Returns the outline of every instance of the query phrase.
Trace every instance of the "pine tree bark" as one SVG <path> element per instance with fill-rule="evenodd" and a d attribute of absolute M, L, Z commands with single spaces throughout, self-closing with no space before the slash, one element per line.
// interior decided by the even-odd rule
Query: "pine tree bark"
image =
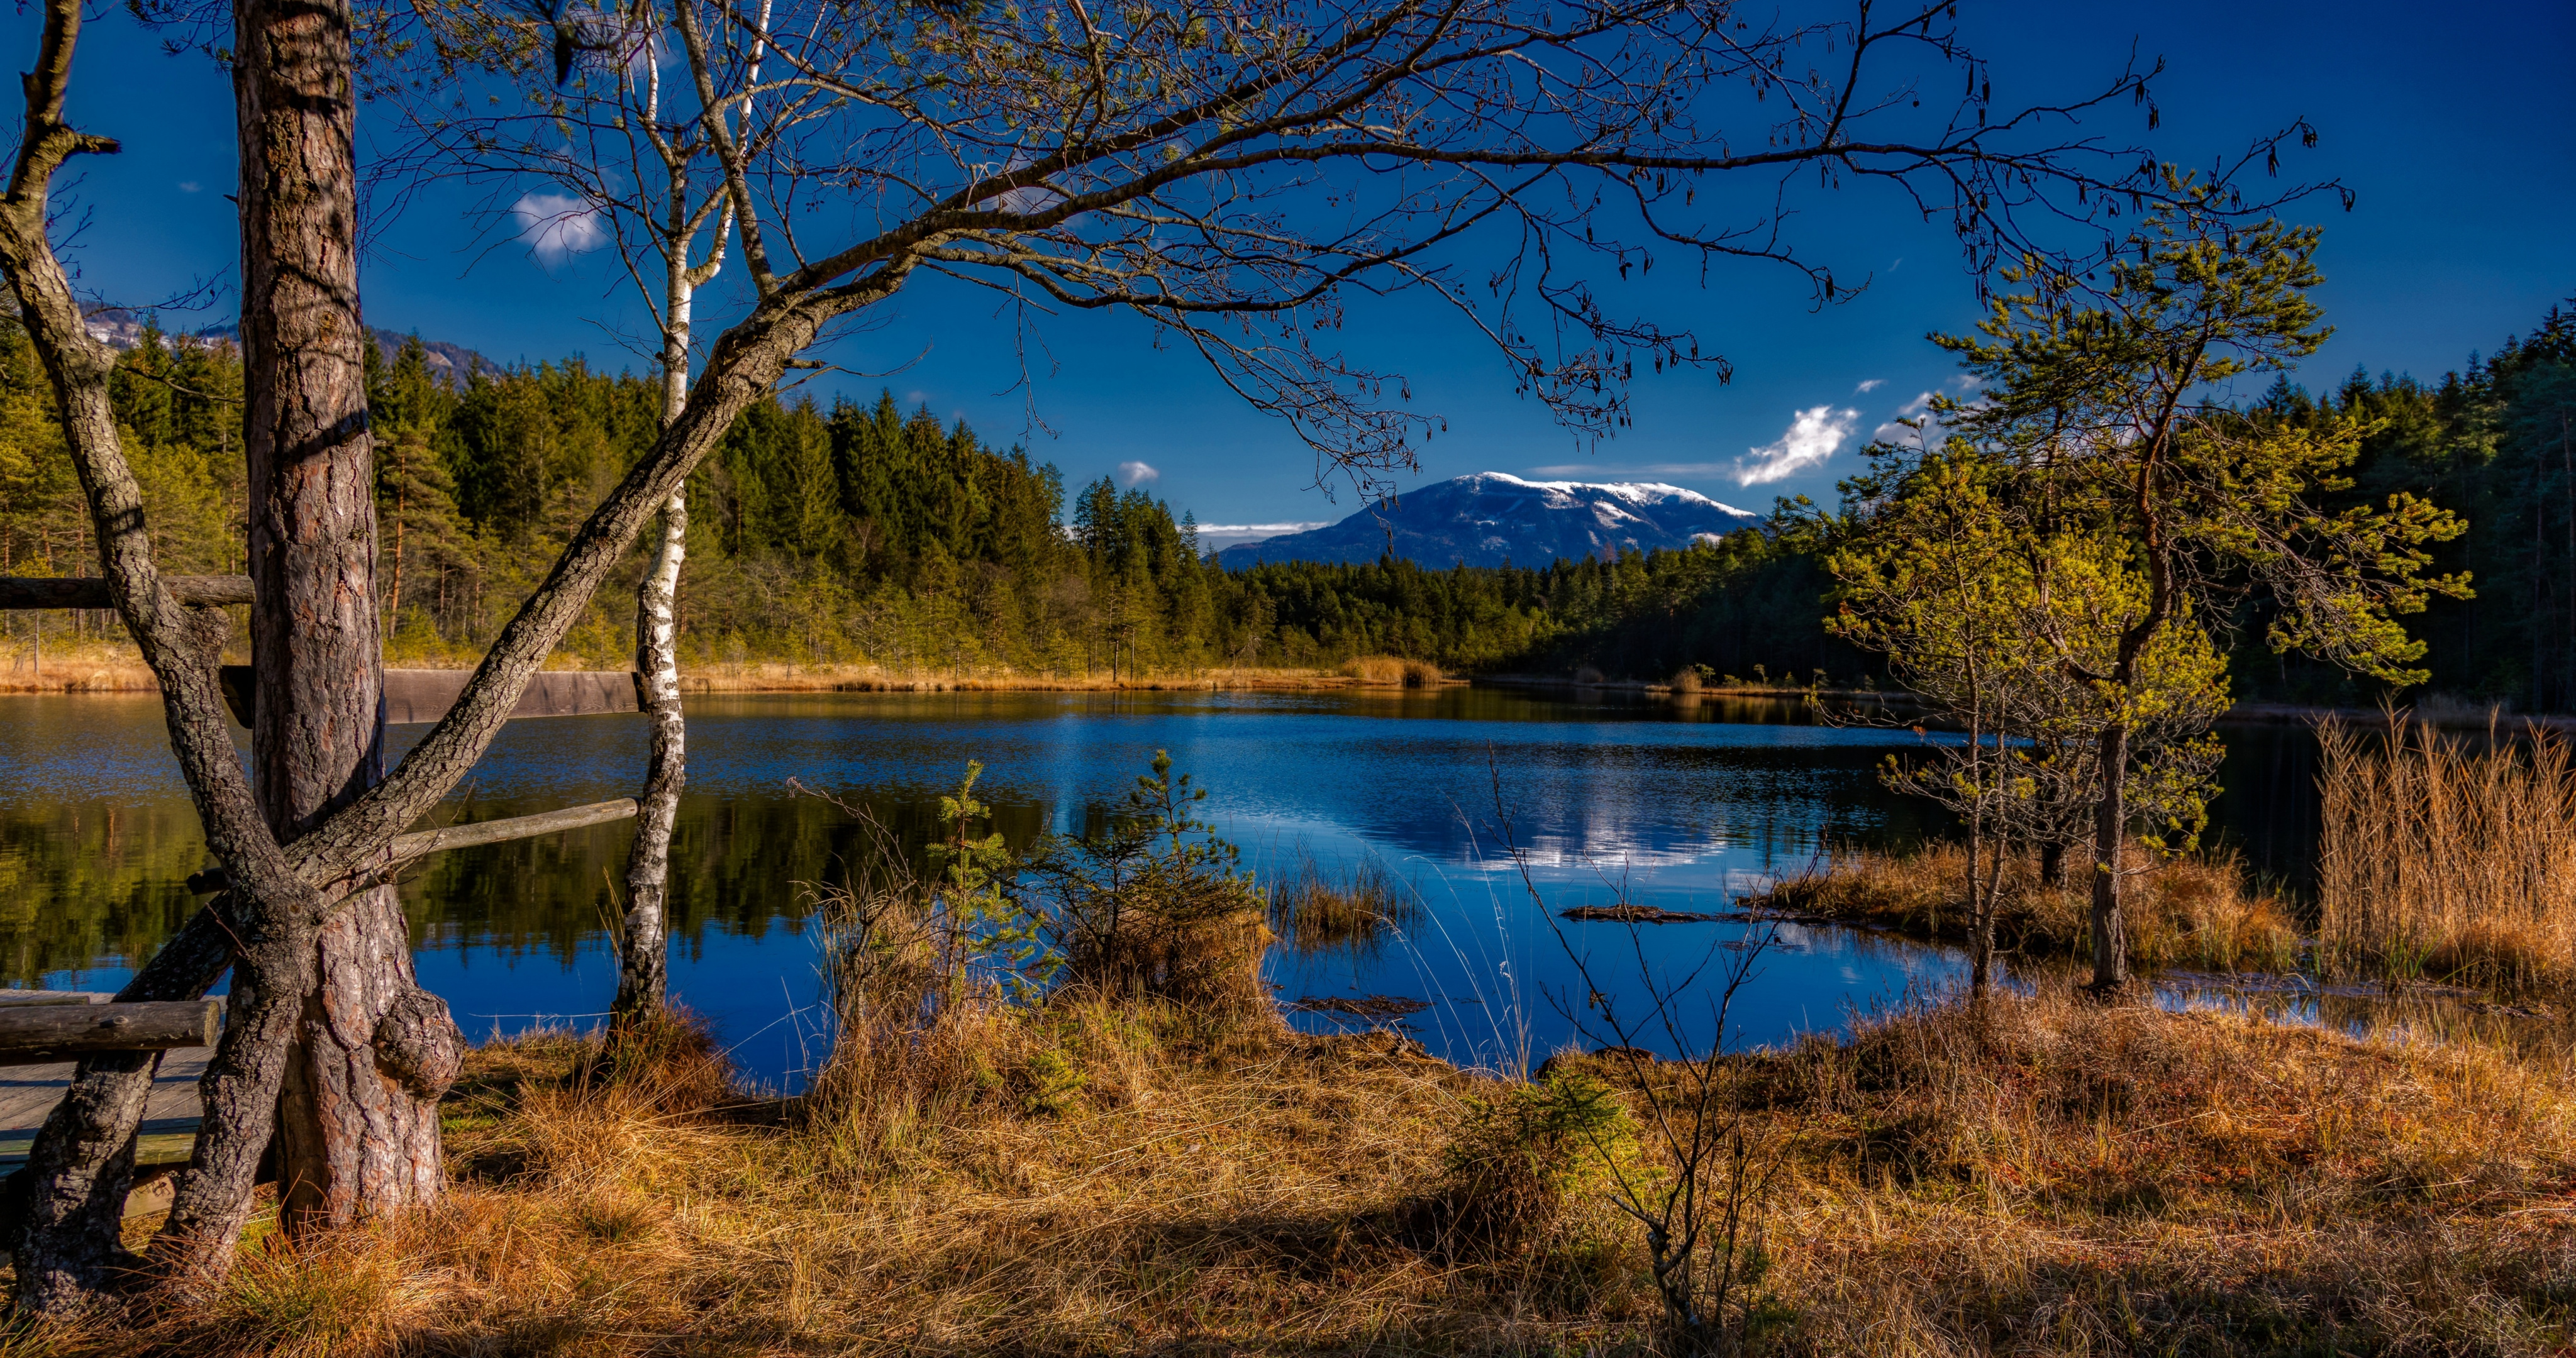
<path fill-rule="evenodd" d="M 357 291 L 352 15 L 346 0 L 245 0 L 237 6 L 236 87 L 242 163 L 243 291 L 253 659 L 259 692 L 252 742 L 255 788 L 262 812 L 281 842 L 292 842 L 383 777 L 382 627 L 375 573 L 374 463 L 364 378 L 367 344 Z M 437 1197 L 444 1176 L 438 1159 L 437 1092 L 379 1070 L 378 1028 L 390 1014 L 421 1011 L 402 918 L 389 887 L 375 887 L 300 942 L 291 975 L 256 977 L 255 989 L 284 1007 L 294 979 L 293 1014 L 274 1019 L 293 1036 L 280 1078 L 277 1143 L 285 1220 L 291 1225 L 333 1224 Z M 436 1070 L 435 1053 L 405 1052 L 397 1060 Z"/>

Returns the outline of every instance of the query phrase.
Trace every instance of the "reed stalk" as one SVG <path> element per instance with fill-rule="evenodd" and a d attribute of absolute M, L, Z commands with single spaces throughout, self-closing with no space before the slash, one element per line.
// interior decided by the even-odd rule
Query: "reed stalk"
<path fill-rule="evenodd" d="M 2382 731 L 2367 734 L 2332 719 L 2320 724 L 2319 947 L 2325 973 L 2339 979 L 2436 980 L 2506 992 L 2564 989 L 2576 983 L 2576 772 L 2565 739 L 2537 726 L 2516 737 L 2492 728 L 2482 742 L 2441 733 L 2426 723 L 2392 710 Z"/>

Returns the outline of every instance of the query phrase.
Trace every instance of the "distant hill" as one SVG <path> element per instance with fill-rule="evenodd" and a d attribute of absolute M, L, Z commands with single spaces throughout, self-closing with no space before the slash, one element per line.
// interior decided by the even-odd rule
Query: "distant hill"
<path fill-rule="evenodd" d="M 1683 548 L 1698 540 L 1758 525 L 1761 518 L 1690 490 L 1658 483 L 1533 482 L 1496 471 L 1461 477 L 1412 491 L 1393 503 L 1377 503 L 1331 526 L 1229 547 L 1215 556 L 1221 565 L 1237 569 L 1262 561 L 1367 562 L 1388 551 L 1427 567 L 1518 565 L 1543 566 L 1560 559 L 1605 558 L 1618 552 Z"/>
<path fill-rule="evenodd" d="M 423 340 L 427 365 L 434 377 L 450 385 L 461 385 L 476 371 L 499 373 L 502 367 L 474 351 L 446 341 Z M 145 325 L 141 316 L 123 309 L 108 309 L 91 314 L 86 324 L 93 335 L 120 351 L 130 349 L 141 341 Z M 410 335 L 384 327 L 370 327 L 383 361 L 391 363 Z M 235 322 L 192 331 L 195 338 L 239 344 L 239 324 Z"/>

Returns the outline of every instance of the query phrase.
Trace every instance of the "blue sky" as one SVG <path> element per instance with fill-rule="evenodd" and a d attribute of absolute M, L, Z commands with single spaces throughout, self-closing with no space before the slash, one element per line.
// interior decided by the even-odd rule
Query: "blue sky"
<path fill-rule="evenodd" d="M 2443 7 L 2191 0 L 2149 6 L 1967 1 L 1961 24 L 1993 68 L 1998 104 L 2063 97 L 2114 74 L 2132 43 L 2172 64 L 2155 89 L 2164 124 L 2150 139 L 2163 158 L 2196 164 L 2302 115 L 2321 130 L 2320 146 L 2285 158 L 2284 177 L 2339 178 L 2359 195 L 2354 212 L 2315 198 L 2293 214 L 2325 225 L 2323 304 L 2338 333 L 2299 375 L 2311 386 L 2331 385 L 2357 365 L 2437 378 L 2576 292 L 2576 8 L 2560 1 Z M 1416 409 L 1445 416 L 1450 430 L 1425 450 L 1421 480 L 1495 469 L 1538 478 L 1667 480 L 1755 510 L 1783 492 L 1828 496 L 1870 430 L 1953 373 L 1923 335 L 1973 323 L 1976 303 L 1943 227 L 1919 224 L 1882 195 L 1856 192 L 1814 200 L 1797 228 L 1813 255 L 1871 283 L 1855 301 L 1811 313 L 1803 283 L 1776 269 L 1741 264 L 1659 297 L 1660 314 L 1734 362 L 1731 384 L 1694 371 L 1638 379 L 1635 426 L 1596 446 L 1576 442 L 1536 402 L 1515 397 L 1503 365 L 1454 318 L 1407 303 L 1355 307 L 1345 337 L 1352 351 L 1409 376 Z M 1043 317 L 1026 353 L 988 295 L 936 280 L 908 292 L 829 357 L 879 378 L 823 377 L 807 389 L 872 398 L 880 386 L 1060 466 L 1075 485 L 1102 474 L 1134 478 L 1212 526 L 1335 520 L 1358 506 L 1315 490 L 1316 460 L 1284 427 L 1245 408 L 1188 354 L 1153 348 L 1148 326 L 1124 315 Z M 94 22 L 75 75 L 74 122 L 125 142 L 125 154 L 86 162 L 76 194 L 93 213 L 71 256 L 83 286 L 117 303 L 142 304 L 230 270 L 239 244 L 228 200 L 235 168 L 229 81 L 202 56 L 165 57 L 119 6 Z M 369 322 L 461 343 L 507 363 L 580 354 L 608 368 L 643 365 L 615 336 L 634 326 L 622 276 L 603 253 L 546 264 L 480 231 L 480 195 L 425 195 L 379 233 L 362 279 Z M 1834 449 L 1786 478 L 1742 484 L 1752 449 Z M 6 58 L 26 68 L 37 21 L 24 13 L 7 24 Z M 2099 128 L 2123 142 L 2148 136 L 2124 103 Z M 229 297 L 198 316 L 171 315 L 172 329 L 232 318 Z"/>

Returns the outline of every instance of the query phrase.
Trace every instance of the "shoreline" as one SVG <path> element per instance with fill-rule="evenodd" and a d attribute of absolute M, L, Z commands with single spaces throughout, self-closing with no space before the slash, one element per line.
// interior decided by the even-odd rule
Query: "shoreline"
<path fill-rule="evenodd" d="M 1712 698 L 1793 702 L 1808 696 L 1901 709 L 1920 706 L 1912 695 L 1894 690 L 1735 685 L 1679 689 L 1669 683 L 1631 680 L 1599 680 L 1514 673 L 1444 677 L 1434 689 L 1368 680 L 1328 670 L 1237 668 L 1119 678 L 1030 675 L 1013 673 L 951 674 L 888 671 L 874 665 L 802 665 L 782 662 L 716 666 L 683 672 L 680 685 L 685 693 L 712 694 L 870 692 L 1115 692 L 1396 690 L 1417 691 L 1470 687 L 1509 688 L 1689 701 Z M 0 671 L 0 695 L 152 694 L 161 691 L 151 671 L 135 657 L 92 653 L 49 657 L 39 674 L 18 663 Z M 2537 729 L 2576 734 L 2576 714 L 2523 714 L 2444 703 L 2411 709 L 2416 720 L 2442 729 Z M 2331 719 L 2358 726 L 2377 726 L 2385 717 L 2380 709 L 2249 702 L 2234 705 L 2218 721 L 2229 726 L 2282 726 Z M 471 666 L 396 662 L 389 669 L 467 669 Z M 579 665 L 548 666 L 553 669 L 579 670 Z"/>

